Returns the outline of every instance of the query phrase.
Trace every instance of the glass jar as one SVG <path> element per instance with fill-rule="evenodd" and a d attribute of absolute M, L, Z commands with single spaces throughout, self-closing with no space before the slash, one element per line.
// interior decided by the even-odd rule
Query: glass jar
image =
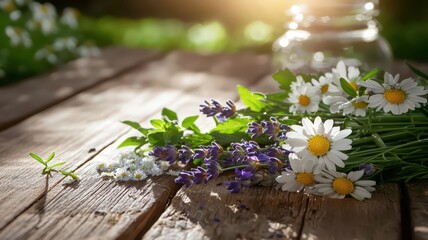
<path fill-rule="evenodd" d="M 328 70 L 335 66 L 338 61 L 343 60 L 347 66 L 357 66 L 366 69 L 378 67 L 388 70 L 392 61 L 392 55 L 390 47 L 386 40 L 379 35 L 379 25 L 375 18 L 379 12 L 377 9 L 378 2 L 374 0 L 301 0 L 289 9 L 288 13 L 291 17 L 291 21 L 286 25 L 287 31 L 273 43 L 274 59 L 275 65 L 281 68 L 288 68 L 293 71 L 310 73 Z"/>

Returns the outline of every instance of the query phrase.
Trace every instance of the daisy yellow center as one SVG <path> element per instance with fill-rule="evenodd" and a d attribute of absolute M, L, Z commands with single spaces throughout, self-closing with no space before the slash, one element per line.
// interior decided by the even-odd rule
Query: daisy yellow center
<path fill-rule="evenodd" d="M 309 186 L 315 183 L 314 178 L 314 177 L 313 173 L 300 172 L 302 173 L 296 173 L 296 180 L 303 185 L 308 186 Z"/>
<path fill-rule="evenodd" d="M 314 155 L 319 157 L 325 155 L 330 149 L 330 142 L 326 137 L 318 135 L 316 135 L 308 140 L 308 150 Z"/>
<path fill-rule="evenodd" d="M 368 105 L 368 103 L 364 101 L 360 101 L 358 102 L 353 102 L 352 104 L 355 108 L 360 109 L 366 108 Z"/>
<path fill-rule="evenodd" d="M 142 174 L 138 173 L 134 176 L 137 178 L 141 178 L 142 176 Z"/>
<path fill-rule="evenodd" d="M 400 104 L 404 102 L 405 98 L 405 92 L 400 89 L 389 89 L 384 92 L 384 97 L 389 103 L 394 104 Z"/>
<path fill-rule="evenodd" d="M 43 4 L 40 8 L 42 13 L 47 14 L 48 12 L 48 7 L 44 5 Z"/>
<path fill-rule="evenodd" d="M 334 180 L 333 181 L 333 188 L 335 192 L 341 195 L 348 195 L 353 192 L 354 192 L 354 186 L 353 182 L 348 179 L 344 177 L 340 178 L 338 178 Z"/>
<path fill-rule="evenodd" d="M 353 89 L 357 91 L 358 87 L 358 85 L 353 81 L 351 81 L 350 84 L 351 85 Z"/>
<path fill-rule="evenodd" d="M 302 95 L 300 95 L 298 101 L 299 99 L 299 104 L 303 106 L 308 106 L 310 103 L 310 98 L 308 96 Z"/>
<path fill-rule="evenodd" d="M 126 177 L 127 175 L 127 173 L 126 172 L 122 172 L 121 175 L 122 177 Z"/>
<path fill-rule="evenodd" d="M 323 94 L 327 92 L 329 88 L 329 86 L 330 85 L 326 84 L 322 86 L 321 89 L 321 93 Z"/>

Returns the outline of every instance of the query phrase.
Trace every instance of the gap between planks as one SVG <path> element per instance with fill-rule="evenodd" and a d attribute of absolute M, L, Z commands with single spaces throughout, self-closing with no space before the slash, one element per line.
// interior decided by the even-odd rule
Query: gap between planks
<path fill-rule="evenodd" d="M 244 83 L 246 78 L 254 82 L 258 77 L 266 72 L 266 68 L 269 64 L 266 57 L 261 56 L 257 57 L 247 54 L 225 55 L 214 55 L 210 57 L 206 57 L 184 53 L 174 53 L 169 55 L 160 61 L 154 62 L 144 68 L 144 73 L 141 71 L 135 71 L 135 76 L 127 76 L 133 74 L 128 74 L 122 77 L 123 79 L 108 82 L 88 91 L 78 95 L 71 99 L 45 112 L 28 119 L 10 130 L 6 131 L 0 135 L 0 140 L 5 140 L 16 131 L 23 125 L 36 132 L 47 129 L 51 126 L 58 127 L 61 125 L 61 117 L 65 118 L 69 115 L 62 116 L 64 112 L 70 109 L 81 109 L 91 103 L 95 105 L 91 107 L 87 107 L 86 111 L 91 112 L 98 111 L 92 122 L 79 120 L 71 127 L 78 127 L 84 124 L 85 128 L 98 127 L 90 136 L 86 133 L 74 134 L 85 139 L 96 138 L 92 142 L 85 143 L 86 147 L 78 146 L 84 143 L 80 142 L 63 150 L 59 157 L 63 160 L 71 159 L 77 157 L 87 159 L 74 164 L 70 164 L 73 169 L 79 166 L 85 166 L 81 169 L 89 169 L 88 164 L 82 165 L 88 160 L 88 156 L 70 154 L 71 150 L 80 149 L 79 152 L 92 146 L 100 145 L 106 146 L 112 142 L 113 135 L 117 136 L 122 132 L 127 132 L 117 127 L 113 127 L 107 136 L 99 136 L 100 131 L 106 126 L 112 125 L 110 121 L 106 123 L 97 119 L 107 118 L 109 117 L 116 118 L 120 116 L 129 119 L 146 119 L 162 106 L 167 106 L 169 103 L 161 100 L 169 97 L 172 102 L 181 98 L 191 91 L 198 95 L 197 99 L 202 100 L 204 96 L 208 97 L 215 93 L 218 96 L 225 96 L 227 89 L 234 89 L 234 85 L 239 82 Z M 0 236 L 6 236 L 14 238 L 18 238 L 24 236 L 34 238 L 49 238 L 55 231 L 47 231 L 44 226 L 58 227 L 67 224 L 71 228 L 68 222 L 63 222 L 70 219 L 61 217 L 62 213 L 48 207 L 58 204 L 64 208 L 60 200 L 76 200 L 77 196 L 72 196 L 78 191 L 84 191 L 83 196 L 97 195 L 102 190 L 106 191 L 104 200 L 109 197 L 108 192 L 113 188 L 119 191 L 126 191 L 128 185 L 118 185 L 115 183 L 107 183 L 99 179 L 99 177 L 90 172 L 88 182 L 94 180 L 102 186 L 95 184 L 86 187 L 99 186 L 94 189 L 85 189 L 83 185 L 84 179 L 77 189 L 61 188 L 58 184 L 45 194 L 42 190 L 43 181 L 36 178 L 40 177 L 38 173 L 34 173 L 33 166 L 38 166 L 27 158 L 20 157 L 20 161 L 24 162 L 32 168 L 26 171 L 31 173 L 33 179 L 37 179 L 34 184 L 39 186 L 32 195 L 30 190 L 24 193 L 31 196 L 27 198 L 27 207 L 16 210 L 9 214 L 9 221 L 12 221 L 0 232 Z M 119 219 L 122 212 L 126 215 L 128 207 L 121 212 L 115 212 L 107 207 L 106 212 L 101 211 L 101 215 L 110 214 L 106 223 L 108 228 L 98 232 L 107 238 L 115 238 L 119 235 L 123 237 L 128 237 L 133 236 L 139 233 L 138 228 L 141 228 L 135 218 L 152 214 L 150 207 L 147 211 L 147 214 L 139 213 L 140 211 L 136 209 L 136 216 L 125 215 L 124 218 L 130 217 L 132 219 Z M 143 94 L 137 94 L 138 90 L 142 90 L 142 83 L 136 79 L 141 77 L 145 83 L 157 86 L 146 90 L 144 94 L 160 92 L 158 96 L 153 96 L 140 99 L 129 102 L 128 98 L 143 96 Z M 71 212 L 72 226 L 80 226 L 79 232 L 83 226 L 80 217 L 72 218 L 79 214 L 78 209 L 85 206 L 79 204 L 69 211 L 76 210 L 77 212 Z M 126 104 L 127 109 L 121 112 L 115 117 L 111 116 L 111 112 L 121 111 L 118 107 L 119 103 L 111 101 L 100 105 L 100 101 L 113 98 L 120 99 L 121 104 Z M 135 113 L 129 113 L 131 110 L 138 111 L 143 105 L 149 113 L 143 115 Z M 48 218 L 39 217 L 44 214 L 49 214 L 61 219 L 57 222 L 53 222 Z M 196 103 L 195 99 L 191 99 L 178 113 L 183 113 L 189 104 L 193 107 Z M 125 89 L 133 89 L 132 94 L 128 93 L 125 96 L 120 89 L 126 85 Z M 37 202 L 32 204 L 35 199 L 31 197 L 41 193 L 45 195 Z M 59 140 L 57 139 L 49 141 L 43 142 L 48 149 L 53 147 L 50 144 Z M 190 90 L 177 91 L 173 91 L 171 87 L 179 86 Z M 84 213 L 100 215 L 90 209 L 81 209 Z M 105 113 L 97 108 L 107 106 L 110 112 Z M 83 232 L 79 235 L 74 235 L 70 232 L 70 237 L 78 239 L 82 237 Z M 153 183 L 146 183 L 151 186 L 147 189 L 159 188 L 160 184 L 150 185 Z M 7 165 L 7 158 L 3 158 L 0 162 L 3 166 L 2 168 Z M 168 196 L 168 191 L 155 191 L 163 196 Z M 4 146 L 3 150 L 13 144 L 0 141 Z M 13 199 L 13 194 L 22 191 L 24 186 L 10 194 Z M 131 224 L 130 227 L 136 227 L 135 231 L 130 231 L 126 224 Z M 39 218 L 38 222 L 26 221 L 27 218 L 35 219 Z M 70 129 L 67 121 L 67 125 L 63 126 L 64 132 Z M 142 193 L 151 195 L 143 189 L 138 189 Z M 58 177 L 52 180 L 56 183 L 61 179 Z M 31 179 L 21 179 L 22 182 L 29 182 Z M 90 204 L 96 200 L 93 199 L 86 203 Z M 104 138 L 108 138 L 108 141 L 99 141 Z M 19 216 L 20 209 L 25 211 Z M 31 124 L 36 123 L 36 126 L 26 126 Z M 47 154 L 48 150 L 44 150 L 43 155 Z M 109 225 L 114 222 L 114 229 Z M 59 130 L 53 128 L 54 134 Z M 14 178 L 13 175 L 9 177 L 9 181 Z M 96 234 L 90 231 L 85 234 Z M 25 200 L 20 204 L 26 205 Z M 86 199 L 79 199 L 83 203 Z M 217 92 L 212 89 L 220 89 Z M 88 118 L 85 114 L 82 118 Z M 12 213 L 18 213 L 18 217 Z M 81 216 L 83 219 L 89 216 Z M 27 224 L 31 222 L 36 225 Z M 195 85 L 201 88 L 194 88 Z M 73 112 L 74 115 L 80 112 Z M 173 180 L 169 179 L 168 184 Z M 234 80 L 228 80 L 229 77 Z M 56 119 L 51 121 L 47 119 Z M 84 172 L 84 178 L 87 176 Z M 96 178 L 92 179 L 90 175 Z M 41 221 L 47 221 L 42 224 Z M 32 142 L 31 146 L 35 147 Z M 13 153 L 13 150 L 8 153 Z M 166 180 L 162 179 L 161 182 Z M 67 132 L 73 134 L 73 132 Z"/>
<path fill-rule="evenodd" d="M 100 83 L 114 78 L 146 61 L 156 59 L 164 56 L 159 52 L 137 49 L 130 49 L 119 47 L 111 47 L 104 50 L 99 57 L 91 58 L 83 58 L 75 60 L 61 67 L 52 73 L 36 77 L 8 86 L 0 88 L 0 120 L 0 131 L 12 126 L 33 115 L 57 104 Z"/>

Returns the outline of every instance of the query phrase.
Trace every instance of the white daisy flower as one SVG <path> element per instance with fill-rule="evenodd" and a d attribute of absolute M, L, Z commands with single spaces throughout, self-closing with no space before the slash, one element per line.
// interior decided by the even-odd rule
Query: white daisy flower
<path fill-rule="evenodd" d="M 179 176 L 180 171 L 169 170 L 169 171 L 165 173 L 172 176 Z"/>
<path fill-rule="evenodd" d="M 77 48 L 77 53 L 82 57 L 95 57 L 100 55 L 100 51 L 99 48 L 96 47 L 94 43 L 90 42 L 86 42 L 86 43 L 82 45 Z"/>
<path fill-rule="evenodd" d="M 9 14 L 9 16 L 12 21 L 16 21 L 20 19 L 22 15 L 22 13 L 18 10 L 16 10 L 12 12 Z"/>
<path fill-rule="evenodd" d="M 336 94 L 340 92 L 340 88 L 339 90 L 333 83 L 333 76 L 331 75 L 327 75 L 325 76 L 320 76 L 318 80 L 314 79 L 311 80 L 313 86 L 317 88 L 322 96 L 326 96 L 330 94 Z"/>
<path fill-rule="evenodd" d="M 340 105 L 339 109 L 343 110 L 343 114 L 347 115 L 352 114 L 356 116 L 362 116 L 362 117 L 366 116 L 366 112 L 368 108 L 369 102 L 369 96 L 365 95 L 366 96 L 357 97 Z"/>
<path fill-rule="evenodd" d="M 132 175 L 133 174 L 124 168 L 117 168 L 114 174 L 114 178 L 119 181 L 127 181 L 131 179 Z"/>
<path fill-rule="evenodd" d="M 99 175 L 101 175 L 101 177 L 114 177 L 114 173 L 112 172 L 103 172 Z"/>
<path fill-rule="evenodd" d="M 340 82 L 340 78 L 344 78 L 347 82 L 348 81 L 351 86 L 356 90 L 358 89 L 358 84 L 361 80 L 359 68 L 351 66 L 347 67 L 343 61 L 339 61 L 337 64 L 336 68 L 332 69 L 334 83 L 338 86 L 341 86 Z"/>
<path fill-rule="evenodd" d="M 8 26 L 5 30 L 7 36 L 10 38 L 12 46 L 15 46 L 22 45 L 28 48 L 32 46 L 32 42 L 30 36 L 28 32 L 18 27 L 14 27 Z"/>
<path fill-rule="evenodd" d="M 281 175 L 276 178 L 276 181 L 281 184 L 283 184 L 281 188 L 284 191 L 295 192 L 299 192 L 303 190 L 309 193 L 313 192 L 313 187 L 315 183 L 315 176 L 320 173 L 320 169 L 316 161 L 305 159 L 299 159 L 294 153 L 289 156 L 290 160 L 291 170 L 284 171 Z"/>
<path fill-rule="evenodd" d="M 367 198 L 371 198 L 371 194 L 375 189 L 376 182 L 372 180 L 359 180 L 363 175 L 365 171 L 361 170 L 359 171 L 352 171 L 347 174 L 333 171 L 323 172 L 322 174 L 315 176 L 315 180 L 320 183 L 315 185 L 315 189 L 321 194 L 328 197 L 333 198 L 343 198 L 348 195 L 350 195 L 356 199 L 361 201 Z"/>
<path fill-rule="evenodd" d="M 298 75 L 297 77 L 296 75 L 296 81 L 292 82 L 290 85 L 291 90 L 296 91 L 296 89 L 300 88 L 306 84 L 302 76 Z"/>
<path fill-rule="evenodd" d="M 346 129 L 342 130 L 338 127 L 333 127 L 335 121 L 331 120 L 326 120 L 324 124 L 319 116 L 315 120 L 313 124 L 308 118 L 302 118 L 302 126 L 298 125 L 292 125 L 291 128 L 293 131 L 288 132 L 286 143 L 291 146 L 291 150 L 298 154 L 299 157 L 306 159 L 317 161 L 321 166 L 325 166 L 330 170 L 335 170 L 337 165 L 339 167 L 344 167 L 345 165 L 343 161 L 348 159 L 347 155 L 341 152 L 342 151 L 351 149 L 351 140 L 345 138 L 352 133 L 352 129 Z"/>
<path fill-rule="evenodd" d="M 80 14 L 78 10 L 73 8 L 68 8 L 65 8 L 62 16 L 60 22 L 72 28 L 76 28 L 78 25 L 78 20 L 77 22 L 78 17 Z"/>
<path fill-rule="evenodd" d="M 329 109 L 331 113 L 338 113 L 340 110 L 340 106 L 345 103 L 349 101 L 348 98 L 345 97 L 341 95 L 335 95 L 331 96 L 327 96 L 324 98 L 323 99 L 323 103 L 329 106 Z"/>
<path fill-rule="evenodd" d="M 75 182 L 76 181 L 78 180 L 71 177 L 72 176 L 67 176 L 65 179 L 64 177 L 63 184 L 68 185 L 69 185 Z"/>
<path fill-rule="evenodd" d="M 10 13 L 16 10 L 16 6 L 13 0 L 1 0 L 0 3 L 0 9 Z"/>
<path fill-rule="evenodd" d="M 43 48 L 38 50 L 35 54 L 35 58 L 38 60 L 45 60 L 52 64 L 56 64 L 59 63 L 59 59 L 56 54 L 53 47 L 51 46 L 46 46 Z"/>
<path fill-rule="evenodd" d="M 427 102 L 427 99 L 422 96 L 428 93 L 422 86 L 418 86 L 416 82 L 411 78 L 404 79 L 404 80 L 399 82 L 399 73 L 394 78 L 390 73 L 385 73 L 384 78 L 384 84 L 382 85 L 373 80 L 369 80 L 360 83 L 360 85 L 366 87 L 368 91 L 375 93 L 369 98 L 369 107 L 374 108 L 378 111 L 382 108 L 385 113 L 391 112 L 395 115 L 399 115 L 419 107 Z"/>
<path fill-rule="evenodd" d="M 73 37 L 66 37 L 64 38 L 59 38 L 54 41 L 53 46 L 55 50 L 60 51 L 64 50 L 73 51 L 77 46 L 77 39 Z"/>
<path fill-rule="evenodd" d="M 48 35 L 57 31 L 58 30 L 57 25 L 54 19 L 46 18 L 42 19 L 31 19 L 27 22 L 26 26 L 32 31 L 39 30 L 41 30 L 44 35 Z"/>
<path fill-rule="evenodd" d="M 96 163 L 96 170 L 100 172 L 104 172 L 108 170 L 107 165 L 105 161 L 100 161 Z"/>
<path fill-rule="evenodd" d="M 30 9 L 32 10 L 33 18 L 38 20 L 49 19 L 54 19 L 57 15 L 55 7 L 52 4 L 48 3 L 41 4 L 37 2 L 32 2 L 30 5 Z"/>
<path fill-rule="evenodd" d="M 289 96 L 287 99 L 287 101 L 293 104 L 290 108 L 290 112 L 295 113 L 297 112 L 302 113 L 308 112 L 309 113 L 318 111 L 319 105 L 321 98 L 318 92 L 318 89 L 314 87 L 309 83 L 306 83 L 302 86 L 298 87 L 290 92 Z"/>
<path fill-rule="evenodd" d="M 137 181 L 143 180 L 147 178 L 147 176 L 145 172 L 140 170 L 138 170 L 134 172 L 132 180 Z"/>

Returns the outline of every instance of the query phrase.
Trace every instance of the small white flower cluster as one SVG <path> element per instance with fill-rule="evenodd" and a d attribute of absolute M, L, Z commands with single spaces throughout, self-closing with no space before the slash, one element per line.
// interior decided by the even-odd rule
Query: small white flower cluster
<path fill-rule="evenodd" d="M 281 184 L 282 190 L 291 192 L 304 191 L 308 193 L 324 195 L 333 198 L 343 198 L 348 195 L 360 200 L 367 198 L 371 198 L 371 192 L 375 190 L 373 186 L 377 183 L 371 180 L 359 180 L 364 174 L 363 170 L 359 171 L 349 172 L 348 174 L 337 172 L 336 167 L 346 167 L 344 162 L 349 157 L 341 151 L 351 149 L 351 140 L 346 138 L 353 132 L 349 129 L 342 130 L 338 127 L 334 127 L 334 120 L 328 120 L 324 122 L 318 116 L 313 123 L 307 118 L 302 119 L 302 126 L 296 125 L 291 126 L 292 131 L 287 133 L 287 139 L 285 148 L 294 152 L 296 154 L 290 154 L 289 159 L 291 168 L 284 172 L 276 178 L 276 181 Z"/>
<path fill-rule="evenodd" d="M 76 174 L 74 174 L 74 177 L 70 176 L 65 177 L 63 181 L 63 184 L 66 185 L 70 185 L 76 182 L 76 181 L 80 181 L 80 177 Z"/>
<path fill-rule="evenodd" d="M 399 115 L 419 107 L 427 102 L 427 99 L 422 96 L 428 93 L 422 86 L 418 86 L 416 82 L 410 77 L 399 82 L 399 77 L 398 73 L 394 78 L 390 73 L 385 73 L 383 84 L 371 79 L 364 81 L 358 68 L 350 66 L 348 68 L 341 60 L 335 68 L 316 79 L 312 79 L 311 82 L 305 82 L 301 76 L 297 76 L 296 81 L 291 84 L 291 90 L 287 102 L 291 103 L 290 112 L 295 113 L 310 113 L 317 112 L 321 101 L 328 106 L 331 113 L 337 113 L 342 111 L 344 115 L 366 116 L 366 111 L 370 108 L 374 108 L 378 111 L 382 109 L 386 113 L 391 112 L 395 115 Z M 344 79 L 355 94 L 352 96 L 342 89 L 341 79 Z"/>
<path fill-rule="evenodd" d="M 51 64 L 58 64 L 69 58 L 78 56 L 83 57 L 99 56 L 100 52 L 96 45 L 90 41 L 79 41 L 77 38 L 70 35 L 78 26 L 78 18 L 80 14 L 76 9 L 70 8 L 65 8 L 62 14 L 58 14 L 56 9 L 51 3 L 41 3 L 31 0 L 0 0 L 0 17 L 9 17 L 8 21 L 4 21 L 0 25 L 4 30 L 9 41 L 11 48 L 6 50 L 11 52 L 18 48 L 27 49 L 30 53 L 26 54 L 34 54 L 34 60 L 37 61 L 43 60 Z M 8 69 L 1 69 L 4 73 L 2 77 L 8 75 Z M 47 38 L 39 38 L 41 33 Z M 0 62 L 0 66 L 7 65 Z M 65 31 L 60 31 L 64 28 L 68 29 Z"/>
<path fill-rule="evenodd" d="M 116 180 L 121 181 L 138 181 L 143 180 L 150 176 L 158 176 L 163 174 L 169 167 L 169 163 L 164 161 L 156 161 L 154 157 L 148 156 L 141 157 L 134 152 L 125 152 L 127 153 L 122 153 L 113 160 L 105 161 L 101 161 L 97 163 L 96 168 L 102 177 L 110 177 Z M 174 173 L 170 170 L 169 174 Z"/>

